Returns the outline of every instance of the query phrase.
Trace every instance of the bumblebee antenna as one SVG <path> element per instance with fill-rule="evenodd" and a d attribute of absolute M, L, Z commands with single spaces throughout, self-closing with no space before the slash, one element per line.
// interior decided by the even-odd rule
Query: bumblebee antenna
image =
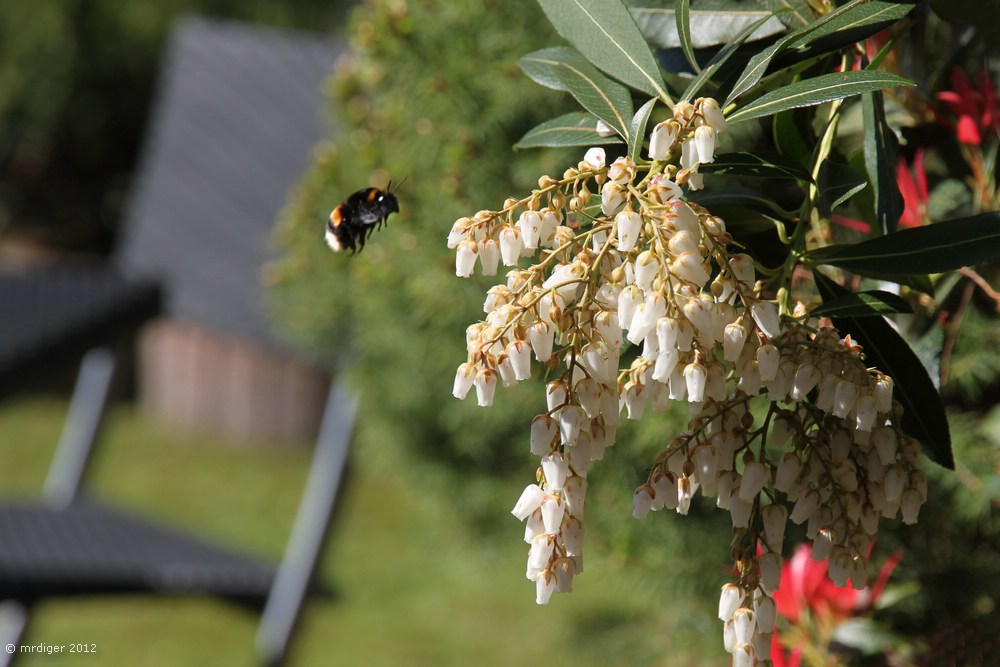
<path fill-rule="evenodd" d="M 392 181 L 390 179 L 387 189 L 391 194 L 402 185 L 406 181 L 408 177 L 405 177 L 396 183 L 395 189 L 392 185 Z"/>

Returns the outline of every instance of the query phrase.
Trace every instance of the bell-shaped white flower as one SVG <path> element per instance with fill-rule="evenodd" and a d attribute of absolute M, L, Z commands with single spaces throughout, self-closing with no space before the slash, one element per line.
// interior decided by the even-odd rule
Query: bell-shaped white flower
<path fill-rule="evenodd" d="M 601 206 L 603 214 L 607 216 L 612 216 L 622 210 L 625 205 L 626 199 L 626 191 L 624 187 L 613 180 L 608 180 L 602 187 L 602 202 Z"/>
<path fill-rule="evenodd" d="M 586 418 L 580 405 L 566 405 L 558 409 L 555 415 L 559 423 L 561 441 L 563 445 L 572 445 L 576 443 L 581 429 Z"/>
<path fill-rule="evenodd" d="M 610 166 L 608 170 L 608 178 L 612 181 L 624 186 L 630 184 L 635 176 L 636 170 L 635 164 L 631 157 L 627 156 L 623 156 L 616 159 Z"/>
<path fill-rule="evenodd" d="M 595 169 L 599 170 L 604 168 L 606 163 L 606 153 L 604 149 L 600 147 L 591 147 L 585 154 L 583 161 L 590 165 Z"/>
<path fill-rule="evenodd" d="M 793 383 L 791 393 L 791 398 L 796 401 L 800 401 L 819 384 L 822 376 L 819 368 L 813 364 L 808 362 L 802 364 L 797 368 L 793 379 Z"/>
<path fill-rule="evenodd" d="M 476 389 L 478 402 L 479 406 L 486 407 L 492 405 L 494 395 L 498 376 L 497 370 L 489 369 L 482 369 L 477 373 L 474 385 Z"/>
<path fill-rule="evenodd" d="M 720 598 L 718 616 L 720 620 L 725 621 L 730 620 L 735 612 L 742 604 L 746 596 L 746 591 L 741 586 L 731 583 L 723 584 Z"/>
<path fill-rule="evenodd" d="M 477 257 L 477 247 L 474 241 L 467 239 L 459 244 L 456 254 L 456 275 L 459 277 L 468 277 L 472 275 Z"/>
<path fill-rule="evenodd" d="M 489 276 L 496 275 L 500 259 L 500 247 L 496 240 L 490 238 L 484 240 L 479 246 L 479 257 L 482 267 L 483 276 Z"/>
<path fill-rule="evenodd" d="M 716 139 L 716 132 L 711 126 L 703 125 L 696 128 L 694 135 L 694 141 L 698 157 L 698 162 L 703 163 L 710 163 L 714 162 L 714 154 Z"/>
<path fill-rule="evenodd" d="M 530 210 L 522 213 L 518 221 L 518 225 L 520 229 L 522 243 L 525 249 L 533 249 L 537 248 L 541 238 L 542 226 L 542 218 L 538 211 Z"/>
<path fill-rule="evenodd" d="M 536 484 L 531 484 L 526 487 L 519 498 L 511 512 L 518 520 L 523 521 L 533 512 L 540 507 L 546 493 Z"/>
<path fill-rule="evenodd" d="M 777 338 L 780 334 L 780 319 L 776 305 L 772 302 L 768 301 L 755 301 L 751 307 L 751 313 L 754 320 L 761 332 L 769 338 Z"/>
<path fill-rule="evenodd" d="M 646 250 L 639 254 L 635 262 L 635 283 L 642 291 L 648 291 L 652 286 L 654 279 L 658 276 L 661 264 L 659 260 L 652 251 Z"/>
<path fill-rule="evenodd" d="M 756 354 L 761 380 L 763 382 L 773 381 L 777 375 L 780 359 L 780 354 L 777 348 L 770 343 L 766 343 L 758 348 Z"/>
<path fill-rule="evenodd" d="M 505 266 L 515 266 L 520 258 L 523 247 L 519 230 L 515 227 L 507 226 L 500 231 L 499 236 L 500 253 L 502 261 Z"/>
<path fill-rule="evenodd" d="M 687 388 L 687 397 L 689 402 L 700 402 L 703 400 L 707 376 L 707 370 L 704 365 L 697 361 L 689 364 L 685 367 L 683 373 Z"/>
<path fill-rule="evenodd" d="M 650 136 L 649 157 L 650 160 L 665 160 L 677 137 L 679 127 L 676 121 L 668 120 L 660 123 L 655 126 Z"/>
<path fill-rule="evenodd" d="M 530 430 L 530 451 L 537 456 L 544 456 L 548 454 L 559 430 L 559 425 L 549 414 L 540 414 L 533 418 Z"/>
<path fill-rule="evenodd" d="M 528 339 L 535 354 L 537 360 L 544 363 L 548 361 L 551 357 L 553 349 L 554 337 L 554 327 L 546 322 L 537 322 L 527 330 Z"/>
<path fill-rule="evenodd" d="M 671 216 L 671 223 L 676 231 L 686 231 L 692 234 L 693 238 L 700 239 L 702 235 L 702 230 L 700 220 L 698 216 L 690 207 L 686 202 L 678 201 L 672 201 L 670 206 Z"/>
<path fill-rule="evenodd" d="M 653 504 L 653 500 L 654 490 L 647 484 L 643 484 L 635 490 L 633 498 L 633 517 L 637 519 L 644 519 L 650 510 Z"/>
<path fill-rule="evenodd" d="M 699 157 L 697 148 L 694 139 L 688 139 L 682 142 L 681 147 L 680 165 L 682 169 L 691 169 L 697 166 Z"/>
<path fill-rule="evenodd" d="M 674 259 L 670 266 L 670 271 L 679 278 L 695 284 L 699 288 L 703 287 L 710 277 L 708 272 L 704 265 L 704 261 L 700 254 L 689 252 L 683 252 Z"/>
<path fill-rule="evenodd" d="M 597 120 L 595 130 L 600 136 L 605 137 L 610 137 L 614 136 L 618 134 L 616 130 L 609 125 L 603 120 Z"/>
<path fill-rule="evenodd" d="M 765 506 L 761 510 L 761 515 L 764 528 L 764 535 L 767 548 L 771 551 L 775 551 L 781 554 L 788 514 L 787 510 L 783 505 L 775 504 L 770 504 Z"/>
<path fill-rule="evenodd" d="M 460 365 L 457 370 L 453 388 L 453 395 L 461 401 L 465 398 L 474 384 L 476 376 L 476 371 L 473 364 L 467 362 Z"/>
<path fill-rule="evenodd" d="M 640 236 L 642 224 L 642 218 L 637 212 L 630 210 L 618 212 L 615 218 L 616 228 L 616 235 L 618 242 L 618 250 L 622 252 L 630 252 L 635 248 Z"/>
<path fill-rule="evenodd" d="M 723 113 L 717 101 L 711 98 L 704 98 L 700 105 L 700 111 L 706 123 L 710 126 L 717 132 L 723 132 L 726 128 L 727 122 Z"/>
<path fill-rule="evenodd" d="M 766 463 L 758 461 L 752 461 L 746 464 L 741 482 L 739 495 L 740 499 L 750 502 L 759 494 L 769 479 L 770 475 L 770 468 Z"/>

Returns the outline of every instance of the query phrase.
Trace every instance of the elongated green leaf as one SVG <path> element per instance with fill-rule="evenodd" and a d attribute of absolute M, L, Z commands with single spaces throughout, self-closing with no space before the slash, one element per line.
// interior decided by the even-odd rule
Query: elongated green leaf
<path fill-rule="evenodd" d="M 931 460 L 949 469 L 954 468 L 949 426 L 940 396 L 926 370 L 905 339 L 882 318 L 873 317 L 861 318 L 846 316 L 832 318 L 836 327 L 844 334 L 848 333 L 862 345 L 867 363 L 892 377 L 894 381 L 894 398 L 900 402 L 904 409 L 901 426 L 907 434 L 920 440 L 925 452 Z M 818 272 L 814 272 L 817 286 L 824 301 L 831 301 L 849 292 Z"/>
<path fill-rule="evenodd" d="M 843 72 L 823 75 L 795 83 L 764 95 L 739 109 L 727 118 L 732 123 L 739 122 L 770 115 L 792 108 L 815 105 L 880 89 L 915 85 L 909 80 L 900 76 L 884 72 L 863 71 Z"/>
<path fill-rule="evenodd" d="M 716 154 L 714 162 L 700 165 L 698 170 L 703 173 L 711 173 L 734 176 L 775 179 L 791 179 L 811 181 L 813 176 L 796 161 L 777 154 L 752 153 L 747 152 Z"/>
<path fill-rule="evenodd" d="M 945 272 L 987 261 L 1000 260 L 1000 212 L 991 212 L 904 230 L 851 245 L 832 246 L 824 249 L 824 253 L 808 254 L 807 261 L 812 264 L 828 264 L 859 273 L 873 272 L 907 274 L 928 274 Z"/>
<path fill-rule="evenodd" d="M 815 19 L 815 15 L 811 8 L 808 0 L 762 0 L 762 4 L 772 11 L 777 12 L 784 10 L 779 18 L 784 24 L 790 28 L 800 28 L 809 25 Z"/>
<path fill-rule="evenodd" d="M 747 208 L 772 214 L 780 218 L 789 218 L 793 216 L 792 212 L 784 210 L 779 204 L 758 190 L 747 188 L 724 188 L 707 191 L 698 191 L 691 194 L 691 199 L 712 211 L 718 206 L 727 206 Z"/>
<path fill-rule="evenodd" d="M 879 290 L 872 290 L 863 292 L 846 294 L 827 301 L 812 310 L 810 315 L 819 316 L 826 316 L 831 318 L 848 317 L 869 317 L 895 313 L 912 313 L 912 306 L 897 294 Z"/>
<path fill-rule="evenodd" d="M 867 186 L 868 182 L 849 166 L 827 159 L 821 164 L 818 181 L 820 197 L 818 203 L 818 208 L 821 215 L 828 218 L 835 208 L 848 200 Z"/>
<path fill-rule="evenodd" d="M 756 55 L 751 59 L 733 87 L 724 105 L 727 105 L 752 87 L 762 78 L 773 59 L 794 44 L 800 48 L 806 46 L 811 40 L 812 34 L 825 28 L 827 24 L 841 20 L 843 16 L 855 10 L 860 6 L 870 2 L 870 0 L 853 0 L 847 4 L 827 14 L 820 18 L 789 33 Z"/>
<path fill-rule="evenodd" d="M 627 143 L 630 136 L 630 126 L 633 115 L 632 99 L 628 89 L 600 73 L 597 69 L 581 58 L 576 60 L 558 64 L 555 69 L 560 81 L 570 93 L 585 109 L 617 131 Z"/>
<path fill-rule="evenodd" d="M 628 149 L 628 153 L 635 162 L 641 157 L 641 152 L 648 122 L 651 113 L 657 101 L 657 98 L 650 98 L 636 113 L 632 119 L 630 125 L 630 132 Z"/>
<path fill-rule="evenodd" d="M 716 53 L 706 67 L 691 82 L 681 97 L 682 100 L 691 100 L 705 83 L 713 76 L 739 47 L 766 22 L 770 20 L 770 16 L 760 19 L 747 27 Z"/>
<path fill-rule="evenodd" d="M 812 130 L 807 121 L 802 118 L 803 112 L 797 109 L 792 109 L 776 114 L 772 120 L 772 134 L 775 146 L 783 157 L 790 159 L 801 165 L 810 165 L 812 161 L 812 150 L 815 137 Z"/>
<path fill-rule="evenodd" d="M 526 133 L 513 147 L 519 149 L 540 147 L 589 146 L 621 143 L 621 139 L 615 136 L 604 136 L 596 132 L 597 118 L 587 112 L 572 112 L 542 123 Z"/>
<path fill-rule="evenodd" d="M 873 185 L 874 208 L 876 228 L 882 235 L 894 232 L 904 209 L 904 203 L 897 183 L 895 170 L 898 142 L 895 135 L 886 118 L 882 93 L 875 91 L 862 96 L 862 107 L 864 130 L 864 161 L 868 179 Z"/>
<path fill-rule="evenodd" d="M 699 0 L 696 9 L 688 11 L 692 48 L 705 48 L 726 44 L 749 25 L 760 19 L 773 15 L 768 10 L 753 8 L 748 3 L 735 0 Z M 682 47 L 676 25 L 676 11 L 674 7 L 659 6 L 652 0 L 636 0 L 630 3 L 630 10 L 640 29 L 649 41 L 656 46 L 667 49 Z M 778 18 L 770 18 L 748 41 L 768 37 L 787 30 Z"/>
<path fill-rule="evenodd" d="M 886 24 L 902 19 L 913 10 L 916 4 L 908 2 L 886 2 L 878 0 L 873 0 L 865 2 L 849 4 L 840 10 L 827 15 L 824 20 L 813 25 L 812 29 L 798 36 L 788 44 L 788 48 L 801 49 L 812 43 L 836 33 L 848 33 L 867 26 L 876 26 L 875 31 Z"/>
<path fill-rule="evenodd" d="M 565 62 L 572 57 L 573 49 L 561 46 L 538 50 L 521 57 L 518 61 L 518 65 L 527 76 L 540 85 L 552 89 L 566 91 L 565 87 L 560 80 L 556 72 L 556 68 L 559 63 Z"/>
<path fill-rule="evenodd" d="M 618 0 L 537 0 L 557 32 L 571 43 L 592 63 L 608 74 L 629 86 L 658 97 L 668 103 L 673 103 L 666 90 L 654 57 L 627 8 Z"/>
<path fill-rule="evenodd" d="M 695 56 L 692 44 L 690 18 L 690 0 L 675 0 L 675 20 L 677 32 L 680 42 L 681 48 L 688 62 L 691 66 L 693 72 L 697 73 L 701 70 Z"/>

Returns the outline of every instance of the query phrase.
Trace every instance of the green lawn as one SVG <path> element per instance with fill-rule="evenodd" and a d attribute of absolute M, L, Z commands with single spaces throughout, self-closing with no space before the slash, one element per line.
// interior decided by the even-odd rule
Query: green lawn
<path fill-rule="evenodd" d="M 526 547 L 520 540 L 521 528 L 511 516 L 494 531 L 477 531 L 456 516 L 453 508 L 462 503 L 462 489 L 429 488 L 414 467 L 390 465 L 355 448 L 320 576 L 337 591 L 335 600 L 311 603 L 293 649 L 292 665 L 330 664 L 368 667 L 558 665 L 676 665 L 725 664 L 720 629 L 704 606 L 692 614 L 690 599 L 664 601 L 660 588 L 624 565 L 614 550 L 596 539 L 588 553 L 587 572 L 576 580 L 574 594 L 556 596 L 547 608 L 534 605 L 533 586 L 523 576 Z M 282 552 L 309 463 L 308 449 L 257 445 L 240 447 L 168 430 L 124 407 L 113 410 L 86 486 L 98 497 L 233 546 L 277 560 Z M 97 655 L 35 656 L 20 663 L 25 666 L 79 665 L 252 665 L 256 615 L 218 601 L 196 598 L 119 597 L 48 602 L 36 609 L 25 643 L 95 643 Z M 65 402 L 34 399 L 9 402 L 0 409 L 0 495 L 38 495 L 66 409 Z M 678 576 L 668 558 L 654 576 Z M 512 505 L 521 486 L 508 498 Z"/>

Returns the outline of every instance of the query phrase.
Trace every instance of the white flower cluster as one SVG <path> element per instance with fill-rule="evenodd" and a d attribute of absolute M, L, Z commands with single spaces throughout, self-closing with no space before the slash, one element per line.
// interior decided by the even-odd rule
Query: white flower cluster
<path fill-rule="evenodd" d="M 724 585 L 719 614 L 725 625 L 724 641 L 736 664 L 754 665 L 754 656 L 769 657 L 774 620 L 773 594 L 780 580 L 785 523 L 805 524 L 815 560 L 829 559 L 829 575 L 836 585 L 863 588 L 867 582 L 867 557 L 881 516 L 893 517 L 901 512 L 903 523 L 914 523 L 926 495 L 926 477 L 917 467 L 920 443 L 903 435 L 898 426 L 902 408 L 892 400 L 892 379 L 863 365 L 858 346 L 829 327 L 821 328 L 788 320 L 779 322 L 779 335 L 769 338 L 759 333 L 726 352 L 728 337 L 716 346 L 716 355 L 733 364 L 725 370 L 730 385 L 725 397 L 693 405 L 695 414 L 686 430 L 658 455 L 647 482 L 634 491 L 634 516 L 642 519 L 650 510 L 673 509 L 685 515 L 695 492 L 716 499 L 716 505 L 730 512 L 735 533 L 739 583 Z M 762 392 L 770 403 L 764 424 L 756 429 L 747 403 Z"/>
<path fill-rule="evenodd" d="M 547 369 L 546 408 L 530 425 L 530 450 L 541 459 L 536 482 L 525 488 L 512 513 L 526 523 L 525 540 L 530 546 L 526 576 L 536 584 L 536 602 L 545 604 L 554 592 L 571 591 L 573 576 L 583 570 L 582 544 L 588 468 L 613 444 L 621 413 L 636 421 L 648 410 L 665 410 L 672 400 L 687 403 L 693 416 L 688 428 L 657 456 L 648 479 L 634 494 L 634 516 L 665 508 L 686 514 L 697 490 L 731 513 L 737 543 L 739 582 L 725 587 L 719 609 L 733 663 L 751 665 L 768 655 L 785 522 L 806 523 L 816 558 L 829 558 L 833 581 L 864 586 L 867 554 L 880 514 L 915 521 L 927 484 L 915 463 L 919 446 L 900 432 L 891 379 L 864 366 L 858 345 L 811 320 L 801 304 L 790 313 L 765 296 L 751 256 L 730 250 L 731 238 L 723 221 L 683 195 L 702 186 L 698 165 L 713 161 L 717 134 L 726 122 L 714 99 L 676 105 L 673 117 L 652 129 L 648 163 L 621 157 L 607 165 L 603 149 L 593 149 L 559 180 L 543 176 L 529 198 L 507 200 L 500 211 L 483 211 L 455 222 L 447 241 L 456 252 L 456 274 L 467 277 L 479 262 L 483 275 L 495 275 L 501 262 L 510 268 L 506 281 L 489 289 L 484 305 L 485 318 L 466 330 L 468 357 L 457 369 L 453 394 L 463 400 L 474 388 L 480 406 L 491 405 L 498 382 L 507 387 L 532 375 L 531 355 Z M 763 425 L 756 429 L 748 403 L 759 395 L 770 404 Z M 621 369 L 621 352 L 626 343 L 639 348 L 632 361 Z M 520 268 L 521 257 L 538 257 L 530 267 Z"/>

